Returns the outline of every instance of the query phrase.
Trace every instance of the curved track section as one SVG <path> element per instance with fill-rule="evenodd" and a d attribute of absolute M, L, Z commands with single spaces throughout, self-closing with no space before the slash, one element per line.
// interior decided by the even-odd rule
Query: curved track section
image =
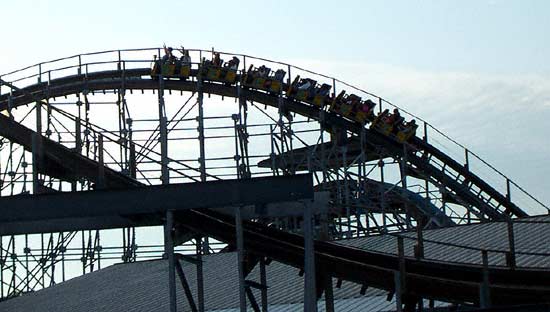
<path fill-rule="evenodd" d="M 480 267 L 464 265 L 454 265 L 411 259 L 406 259 L 404 265 L 406 269 L 405 281 L 407 292 L 404 297 L 414 298 L 425 297 L 452 302 L 471 302 L 479 305 L 478 299 L 480 287 L 479 283 L 483 278 L 483 273 Z M 361 284 L 391 291 L 395 291 L 393 282 L 394 274 L 400 267 L 399 258 L 395 256 L 385 255 L 335 244 L 330 242 L 316 241 L 315 246 L 316 265 L 319 272 Z M 491 288 L 491 300 L 501 305 L 534 302 L 548 302 L 550 298 L 550 289 L 545 282 L 548 271 L 515 270 L 492 268 L 489 273 L 493 284 Z M 303 267 L 304 252 L 303 237 L 260 225 L 252 222 L 245 222 L 244 227 L 245 245 L 246 249 L 256 253 L 296 267 Z M 196 212 L 181 217 L 181 221 L 192 230 L 214 236 L 220 240 L 235 244 L 235 226 L 232 218 L 217 214 Z"/>
<path fill-rule="evenodd" d="M 447 189 L 462 204 L 466 206 L 482 220 L 504 220 L 514 216 L 523 217 L 528 215 L 510 200 L 508 196 L 502 194 L 462 165 L 422 139 L 414 137 L 409 144 L 400 144 L 391 138 L 352 122 L 333 113 L 323 111 L 314 106 L 284 97 L 253 90 L 246 90 L 237 85 L 226 85 L 215 83 L 201 82 L 201 91 L 207 94 L 214 94 L 226 97 L 243 97 L 248 100 L 278 108 L 282 104 L 285 109 L 312 119 L 323 119 L 323 123 L 345 129 L 358 136 L 363 132 L 366 138 L 366 144 L 373 148 L 382 149 L 388 156 L 403 160 L 407 164 L 406 173 L 417 176 L 426 177 Z M 119 89 L 123 85 L 126 90 L 155 90 L 159 88 L 159 81 L 148 78 L 151 69 L 140 69 L 109 71 L 70 76 L 52 80 L 47 83 L 40 83 L 26 87 L 22 90 L 0 96 L 0 110 L 12 109 L 40 100 L 65 96 L 77 93 Z M 188 81 L 167 80 L 162 82 L 164 89 L 193 92 L 199 89 L 198 80 Z M 193 71 L 192 75 L 197 75 L 198 71 Z"/>
<path fill-rule="evenodd" d="M 354 157 L 362 162 L 389 159 L 401 168 L 403 192 L 398 192 L 413 205 L 422 205 L 422 200 L 406 192 L 405 176 L 409 176 L 428 181 L 446 193 L 449 199 L 463 206 L 482 221 L 501 220 L 527 216 L 526 212 L 511 200 L 510 192 L 503 194 L 469 169 L 468 163 L 463 165 L 430 143 L 426 131 L 423 138 L 414 137 L 404 143 L 330 111 L 295 99 L 282 92 L 272 93 L 241 86 L 239 73 L 235 83 L 222 83 L 204 80 L 197 66 L 191 70 L 188 79 L 175 79 L 151 78 L 151 69 L 143 67 L 125 68 L 126 61 L 120 58 L 119 50 L 119 59 L 109 62 L 98 62 L 104 65 L 115 65 L 117 69 L 89 71 L 88 64 L 77 64 L 78 75 L 69 74 L 42 82 L 42 70 L 38 76 L 38 82 L 15 87 L 19 80 L 0 81 L 11 89 L 9 93 L 0 95 L 0 111 L 7 110 L 10 114 L 22 106 L 33 104 L 39 106 L 51 99 L 77 94 L 83 94 L 140 90 L 158 91 L 161 105 L 163 91 L 183 91 L 202 96 L 212 94 L 236 99 L 240 102 L 259 103 L 279 110 L 278 126 L 291 112 L 319 123 L 322 133 L 326 128 L 344 130 L 347 144 L 341 149 L 342 167 L 347 167 L 347 152 L 361 151 Z M 379 254 L 329 242 L 315 241 L 315 254 L 318 272 L 390 291 L 396 291 L 394 276 L 399 270 L 403 275 L 405 300 L 415 300 L 419 297 L 439 299 L 454 302 L 478 303 L 480 296 L 480 282 L 490 274 L 489 290 L 492 301 L 501 303 L 550 302 L 550 290 L 545 282 L 550 278 L 548 270 L 529 270 L 517 268 L 490 268 L 473 265 L 462 265 Z M 43 131 L 33 131 L 9 117 L 0 115 L 0 135 L 34 153 L 37 161 L 33 161 L 37 171 L 61 180 L 73 182 L 83 179 L 103 187 L 132 187 L 144 185 L 127 172 L 106 168 L 102 158 L 92 159 L 85 156 L 77 149 L 73 150 L 42 135 Z M 257 223 L 244 222 L 245 248 L 257 255 L 269 257 L 300 268 L 304 266 L 304 246 L 303 237 Z M 231 218 L 209 211 L 190 211 L 177 215 L 177 222 L 188 229 L 235 245 L 235 226 Z M 427 189 L 423 209 L 417 209 L 422 214 L 430 216 L 437 215 L 429 202 L 429 193 Z M 292 174 L 302 170 L 316 171 L 315 166 L 301 167 L 291 162 L 291 169 L 284 168 L 283 174 Z M 323 149 L 323 142 L 309 146 L 303 154 L 307 160 L 314 157 L 317 149 Z M 270 156 L 270 160 L 282 158 L 300 150 L 291 147 Z M 200 172 L 200 180 L 219 178 L 207 173 L 202 164 L 200 169 L 190 168 Z M 396 190 L 397 185 L 381 184 L 387 193 Z M 348 175 L 335 183 L 352 180 Z M 197 118 L 201 131 L 203 119 Z M 119 137 L 116 141 L 125 142 L 126 138 Z M 376 151 L 375 155 L 370 155 L 364 151 Z M 164 176 L 163 184 L 171 182 Z M 290 78 L 282 89 L 289 87 Z M 449 220 L 441 217 L 442 225 Z M 341 168 L 337 161 L 333 167 Z M 549 208 L 535 200 L 542 207 Z M 508 185 L 514 183 L 506 179 Z M 75 116 L 78 125 L 80 120 Z"/>

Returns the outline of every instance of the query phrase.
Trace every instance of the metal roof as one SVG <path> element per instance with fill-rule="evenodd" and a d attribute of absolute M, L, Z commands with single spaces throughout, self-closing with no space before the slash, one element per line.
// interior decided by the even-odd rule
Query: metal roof
<path fill-rule="evenodd" d="M 450 227 L 423 231 L 424 247 L 425 258 L 431 260 L 472 264 L 481 264 L 481 249 L 488 249 L 489 265 L 506 265 L 505 252 L 510 251 L 507 226 L 506 222 L 496 222 L 494 223 L 483 223 Z M 525 218 L 513 223 L 517 267 L 550 268 L 550 216 L 538 216 L 540 217 Z M 335 243 L 382 253 L 397 254 L 397 238 L 394 234 L 373 236 L 340 240 Z M 404 242 L 405 256 L 414 257 L 414 246 L 417 242 L 416 237 L 416 232 L 407 232 L 400 235 L 405 237 Z M 533 223 L 542 221 L 547 223 Z"/>
<path fill-rule="evenodd" d="M 0 303 L 0 312 L 37 311 L 72 311 L 76 312 L 99 311 L 168 311 L 168 266 L 165 260 L 154 260 L 111 266 L 42 290 L 5 301 Z M 425 257 L 433 260 L 472 263 L 480 263 L 480 251 L 461 247 L 438 244 L 434 242 L 449 243 L 479 249 L 507 251 L 509 247 L 506 223 L 485 223 L 424 231 Z M 238 306 L 238 277 L 236 253 L 222 253 L 203 256 L 204 268 L 205 307 L 208 311 L 234 311 Z M 299 276 L 299 269 L 274 261 L 266 267 L 270 311 L 301 311 L 303 307 L 303 277 Z M 395 311 L 395 302 L 386 302 L 386 292 L 369 287 L 365 296 L 360 294 L 361 285 L 344 281 L 341 288 L 334 287 L 335 306 L 337 311 Z M 550 253 L 550 223 L 514 223 L 514 232 L 517 252 L 529 252 Z M 378 252 L 395 254 L 397 250 L 397 237 L 388 235 L 341 240 L 337 243 Z M 537 255 L 518 255 L 517 260 L 519 266 L 550 268 L 550 257 Z M 184 271 L 194 296 L 196 299 L 196 268 L 193 264 L 181 262 Z M 178 278 L 176 285 L 178 304 L 178 311 L 190 311 L 188 303 Z M 505 265 L 503 253 L 489 252 L 490 264 Z M 405 255 L 413 256 L 414 239 L 405 239 Z M 257 265 L 246 279 L 260 282 L 259 267 Z M 550 221 L 550 215 L 526 219 L 532 221 Z M 324 311 L 324 300 L 319 300 L 319 311 Z M 414 232 L 401 234 L 411 238 L 417 237 Z M 258 290 L 253 290 L 257 301 L 260 302 L 260 294 Z"/>
<path fill-rule="evenodd" d="M 94 311 L 169 311 L 167 270 L 168 266 L 166 260 L 154 260 L 115 265 L 78 277 L 48 288 L 0 303 L 0 311 L 20 312 L 27 311 L 45 312 L 66 311 L 83 312 Z M 233 311 L 239 307 L 237 262 L 236 253 L 222 253 L 204 256 L 204 273 L 205 307 L 207 311 Z M 299 274 L 299 270 L 273 260 L 266 268 L 268 288 L 269 311 L 303 311 L 303 278 Z M 386 301 L 386 292 L 377 289 L 369 288 L 364 296 L 359 293 L 362 286 L 343 280 L 341 288 L 336 288 L 336 279 L 334 285 L 335 306 L 337 311 L 395 311 L 395 302 Z M 180 261 L 196 302 L 196 265 Z M 178 311 L 191 311 L 178 278 L 176 282 Z M 258 266 L 248 275 L 247 280 L 260 281 L 259 267 Z M 324 298 L 318 302 L 320 311 L 324 311 Z M 253 290 L 257 301 L 260 302 L 260 294 L 258 290 Z"/>

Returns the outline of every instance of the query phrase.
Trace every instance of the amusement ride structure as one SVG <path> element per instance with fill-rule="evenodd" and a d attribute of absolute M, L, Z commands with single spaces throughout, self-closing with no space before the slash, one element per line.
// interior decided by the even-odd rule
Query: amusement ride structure
<path fill-rule="evenodd" d="M 315 312 L 322 296 L 326 311 L 334 311 L 333 286 L 346 281 L 387 291 L 397 311 L 421 309 L 426 300 L 473 308 L 548 303 L 550 299 L 550 218 L 544 217 L 550 209 L 488 163 L 423 120 L 399 108 L 384 99 L 339 80 L 287 64 L 245 55 L 193 49 L 183 50 L 181 59 L 162 47 L 88 53 L 37 64 L 0 76 L 0 238 L 0 309 L 32 292 L 114 264 L 166 258 L 170 309 L 176 312 L 176 282 L 182 280 L 190 311 L 205 311 L 201 258 L 215 253 L 236 252 L 239 278 L 239 305 L 242 310 L 267 311 L 269 304 L 265 268 L 272 260 L 300 269 L 304 275 L 303 309 Z M 178 263 L 182 258 L 197 265 L 197 290 L 191 291 Z M 246 276 L 257 266 L 264 268 L 260 282 L 249 282 Z M 465 228 L 477 233 L 475 239 L 461 240 Z M 260 290 L 262 300 L 255 299 L 250 287 Z"/>

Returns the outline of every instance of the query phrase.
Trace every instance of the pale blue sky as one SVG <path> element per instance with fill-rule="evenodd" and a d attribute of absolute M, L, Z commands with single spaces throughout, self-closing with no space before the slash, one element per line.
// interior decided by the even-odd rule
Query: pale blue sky
<path fill-rule="evenodd" d="M 0 5 L 1 18 L 5 41 L 2 50 L 18 65 L 28 64 L 28 60 L 43 59 L 33 54 L 40 54 L 47 58 L 93 50 L 109 49 L 115 47 L 155 46 L 164 41 L 177 43 L 181 42 L 198 47 L 222 47 L 227 50 L 246 50 L 250 53 L 285 59 L 312 57 L 319 59 L 357 61 L 382 63 L 434 70 L 461 70 L 501 73 L 550 73 L 550 64 L 546 58 L 550 53 L 550 44 L 548 39 L 550 2 L 522 0 L 512 1 L 486 0 L 464 1 L 202 1 L 74 1 L 64 0 L 34 1 L 24 0 L 15 1 L 1 0 Z M 15 57 L 19 54 L 26 58 Z"/>
<path fill-rule="evenodd" d="M 550 131 L 550 41 L 547 34 L 550 29 L 550 1 L 501 1 L 497 0 L 443 1 L 166 1 L 56 1 L 0 0 L 0 20 L 4 34 L 0 50 L 0 73 L 43 61 L 79 53 L 115 49 L 159 46 L 164 42 L 170 45 L 209 49 L 213 46 L 221 50 L 244 53 L 291 63 L 335 76 L 381 95 L 416 113 L 471 148 L 546 202 L 550 203 L 550 165 L 550 141 L 547 136 Z"/>

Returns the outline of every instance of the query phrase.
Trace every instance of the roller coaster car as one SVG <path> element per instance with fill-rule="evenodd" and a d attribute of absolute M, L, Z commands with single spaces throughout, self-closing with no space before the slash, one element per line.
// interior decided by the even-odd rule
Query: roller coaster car
<path fill-rule="evenodd" d="M 389 110 L 386 109 L 376 117 L 372 124 L 370 128 L 375 130 L 387 136 L 391 134 L 393 128 L 393 124 L 391 121 Z"/>
<path fill-rule="evenodd" d="M 353 94 L 349 95 L 345 94 L 345 91 L 342 91 L 335 99 L 330 107 L 330 111 L 337 113 L 349 119 L 360 122 L 362 121 L 358 120 L 357 121 L 358 106 L 361 102 L 361 98 Z"/>
<path fill-rule="evenodd" d="M 252 64 L 244 76 L 242 82 L 244 86 L 252 88 L 266 91 L 272 93 L 281 93 L 283 83 L 282 82 L 286 73 L 285 71 L 279 69 L 274 73 L 272 73 L 270 68 L 263 66 L 259 68 L 254 68 Z"/>
<path fill-rule="evenodd" d="M 295 99 L 301 101 L 307 101 L 311 103 L 315 94 L 315 88 L 317 81 L 307 78 L 301 80 L 299 75 L 297 75 L 293 82 L 289 87 L 287 91 L 287 96 Z"/>
<path fill-rule="evenodd" d="M 339 93 L 339 94 L 332 102 L 330 108 L 329 106 L 329 111 L 342 115 L 341 110 L 342 112 L 342 107 L 344 102 L 344 98 L 348 95 L 346 95 L 344 90 Z"/>
<path fill-rule="evenodd" d="M 407 141 L 416 134 L 416 131 L 418 127 L 414 119 L 409 122 L 404 123 L 398 127 L 398 131 L 396 135 L 397 139 L 400 143 Z"/>
<path fill-rule="evenodd" d="M 160 73 L 164 77 L 170 78 L 174 77 L 179 78 L 187 78 L 190 76 L 191 68 L 190 64 L 183 65 L 177 64 L 167 63 L 160 65 L 160 61 L 156 61 L 153 66 L 151 73 L 151 77 L 158 77 Z"/>
<path fill-rule="evenodd" d="M 228 67 L 216 66 L 212 62 L 208 61 L 203 61 L 200 67 L 200 74 L 203 80 L 208 80 L 215 81 L 232 84 L 235 83 L 236 79 L 237 70 L 232 69 Z"/>
<path fill-rule="evenodd" d="M 323 107 L 330 102 L 330 94 L 331 86 L 327 84 L 324 84 L 319 87 L 315 89 L 315 94 L 312 101 L 314 105 L 322 108 Z"/>
<path fill-rule="evenodd" d="M 173 76 L 175 73 L 176 69 L 176 65 L 174 64 L 168 63 L 160 64 L 160 61 L 155 61 L 153 67 L 151 74 L 152 77 L 155 76 L 161 75 L 165 77 Z"/>
<path fill-rule="evenodd" d="M 180 66 L 179 74 L 181 77 L 188 78 L 190 76 L 191 72 L 191 64 L 185 64 Z"/>
<path fill-rule="evenodd" d="M 373 101 L 372 101 L 368 99 L 365 101 L 360 101 L 353 106 L 354 115 L 353 118 L 356 121 L 362 124 L 364 124 L 368 122 L 369 121 L 373 121 L 375 118 L 373 111 L 373 110 L 376 105 Z"/>

